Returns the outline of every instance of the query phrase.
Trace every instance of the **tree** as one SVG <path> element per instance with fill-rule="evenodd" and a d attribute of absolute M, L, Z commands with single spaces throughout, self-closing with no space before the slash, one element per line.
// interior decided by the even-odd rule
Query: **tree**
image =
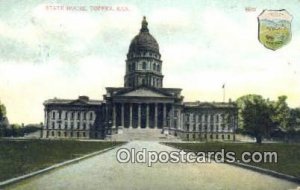
<path fill-rule="evenodd" d="M 2 121 L 6 115 L 6 107 L 5 107 L 3 103 L 2 105 L 0 101 L 0 121 Z"/>
<path fill-rule="evenodd" d="M 263 137 L 268 135 L 268 131 L 272 128 L 274 124 L 272 120 L 272 107 L 270 106 L 270 102 L 262 98 L 262 96 L 258 95 L 254 95 L 250 94 L 239 98 L 237 101 L 237 103 L 240 109 L 240 116 L 242 120 L 242 123 L 244 131 L 249 135 L 255 137 L 257 143 L 261 143 Z"/>
<path fill-rule="evenodd" d="M 7 135 L 6 134 L 6 129 L 8 128 L 9 124 L 8 120 L 6 116 L 6 108 L 3 103 L 2 105 L 0 101 L 0 137 L 3 136 Z"/>
<path fill-rule="evenodd" d="M 299 125 L 300 121 L 300 108 L 292 108 L 294 109 L 290 109 L 290 113 L 289 124 L 290 128 L 294 129 Z"/>
<path fill-rule="evenodd" d="M 274 114 L 272 120 L 273 118 L 274 123 L 279 127 L 283 129 L 287 129 L 291 127 L 289 124 L 290 116 L 290 107 L 289 109 L 287 102 L 286 104 L 287 96 L 279 96 L 277 101 L 273 103 Z"/>

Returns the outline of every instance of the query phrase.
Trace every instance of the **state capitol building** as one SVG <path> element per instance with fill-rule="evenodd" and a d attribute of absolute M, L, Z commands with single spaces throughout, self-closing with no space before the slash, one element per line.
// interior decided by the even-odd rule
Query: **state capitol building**
<path fill-rule="evenodd" d="M 87 96 L 81 96 L 77 99 L 49 99 L 44 102 L 45 122 L 42 133 L 43 138 L 73 138 L 90 139 L 141 140 L 154 139 L 159 140 L 167 139 L 197 141 L 216 140 L 235 140 L 235 130 L 238 124 L 237 119 L 237 114 L 238 110 L 236 104 L 232 102 L 183 102 L 184 97 L 181 94 L 182 89 L 178 88 L 167 88 L 163 87 L 163 80 L 161 55 L 159 51 L 159 45 L 153 36 L 149 33 L 148 24 L 144 16 L 139 34 L 134 37 L 130 44 L 126 61 L 126 72 L 124 78 L 124 87 L 107 87 L 106 92 L 103 96 L 103 100 L 92 100 Z"/>

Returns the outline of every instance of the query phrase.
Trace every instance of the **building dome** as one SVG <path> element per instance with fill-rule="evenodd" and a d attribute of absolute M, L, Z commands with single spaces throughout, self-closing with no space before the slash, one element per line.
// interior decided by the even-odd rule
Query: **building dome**
<path fill-rule="evenodd" d="M 140 33 L 134 37 L 130 44 L 129 50 L 129 54 L 133 53 L 137 53 L 142 52 L 149 51 L 160 54 L 159 53 L 159 46 L 157 42 L 153 36 L 149 33 L 148 24 L 146 20 L 146 17 L 144 17 L 142 23 L 142 28 L 140 29 Z"/>

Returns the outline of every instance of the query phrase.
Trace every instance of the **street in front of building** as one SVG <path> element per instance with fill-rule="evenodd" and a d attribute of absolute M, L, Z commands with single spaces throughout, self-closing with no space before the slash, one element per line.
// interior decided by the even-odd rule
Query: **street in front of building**
<path fill-rule="evenodd" d="M 202 189 L 206 190 L 217 189 L 239 189 L 248 190 L 270 189 L 274 190 L 293 189 L 297 189 L 297 184 L 288 181 L 273 177 L 249 170 L 225 164 L 217 163 L 157 163 L 150 167 L 146 164 L 138 163 L 119 163 L 116 158 L 117 151 L 121 148 L 134 149 L 139 151 L 145 148 L 149 151 L 155 151 L 159 152 L 164 151 L 174 151 L 175 149 L 155 142 L 137 141 L 131 141 L 123 146 L 71 165 L 66 166 L 44 174 L 26 180 L 9 187 L 7 189 L 26 190 L 41 189 L 48 190 L 53 189 L 76 190 L 87 189 L 91 190 L 95 189 L 116 190 L 120 189 L 124 190 L 145 189 L 174 189 Z"/>

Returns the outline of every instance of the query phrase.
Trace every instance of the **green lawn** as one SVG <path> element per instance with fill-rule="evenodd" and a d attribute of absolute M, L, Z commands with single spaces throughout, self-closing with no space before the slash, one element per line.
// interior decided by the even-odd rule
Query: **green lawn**
<path fill-rule="evenodd" d="M 56 163 L 82 156 L 86 154 L 101 150 L 110 147 L 120 144 L 122 142 L 94 142 L 86 141 L 64 140 L 30 140 L 18 141 L 0 140 L 0 181 L 2 181 L 18 176 L 26 174 L 33 171 L 48 167 Z"/>
<path fill-rule="evenodd" d="M 246 164 L 248 164 L 268 169 L 290 175 L 300 178 L 300 144 L 287 144 L 281 143 L 263 144 L 259 145 L 254 143 L 237 143 L 215 142 L 207 142 L 205 143 L 166 143 L 166 145 L 170 145 L 188 151 L 200 152 L 205 151 L 203 152 L 212 151 L 219 151 L 223 148 L 225 152 L 234 151 L 237 159 L 241 160 L 242 152 L 247 151 L 252 152 L 257 151 L 261 152 L 268 151 L 273 151 L 277 152 L 278 158 L 278 163 L 257 163 L 251 162 Z"/>

